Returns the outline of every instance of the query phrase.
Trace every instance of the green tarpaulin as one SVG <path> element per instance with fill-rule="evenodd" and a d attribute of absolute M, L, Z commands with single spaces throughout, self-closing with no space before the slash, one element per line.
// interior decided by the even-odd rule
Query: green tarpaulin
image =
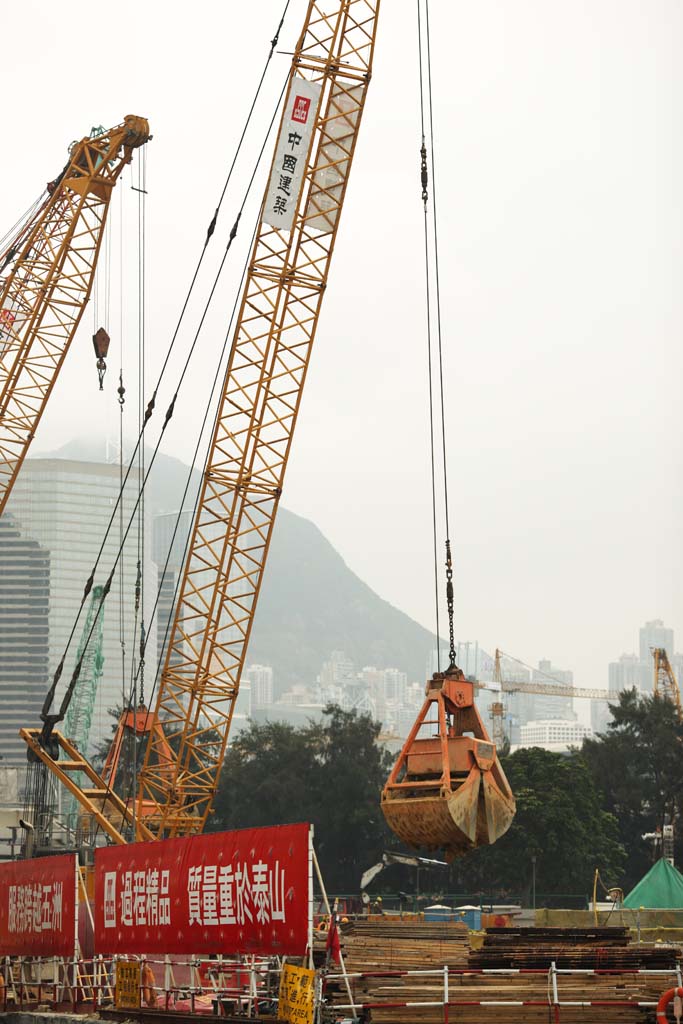
<path fill-rule="evenodd" d="M 632 908 L 672 909 L 683 908 L 683 875 L 666 860 L 662 858 L 656 862 L 650 870 L 633 889 L 624 900 L 624 906 Z"/>

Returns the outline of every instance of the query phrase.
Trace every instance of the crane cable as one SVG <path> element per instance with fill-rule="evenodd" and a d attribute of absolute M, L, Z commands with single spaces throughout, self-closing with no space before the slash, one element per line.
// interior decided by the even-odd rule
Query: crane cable
<path fill-rule="evenodd" d="M 123 280 L 123 261 L 124 243 L 123 220 L 123 190 L 119 191 L 120 218 L 119 237 L 119 360 L 120 369 L 117 393 L 117 400 L 119 407 L 119 493 L 123 492 L 124 468 L 124 450 L 123 417 L 126 391 L 123 378 L 124 293 Z M 119 575 L 119 641 L 121 657 L 121 671 L 122 703 L 125 697 L 125 685 L 126 647 L 124 609 L 125 575 L 123 563 Z M 119 544 L 123 545 L 124 523 L 124 507 L 122 501 L 119 506 Z"/>
<path fill-rule="evenodd" d="M 143 152 L 143 158 L 138 165 L 138 351 L 138 372 L 139 390 L 138 413 L 138 430 L 141 431 L 144 418 L 145 368 L 145 276 L 146 180 L 146 156 Z M 140 674 L 141 694 L 140 699 L 144 704 L 144 641 L 145 631 L 144 608 L 144 579 L 145 549 L 144 537 L 145 497 L 143 484 L 145 476 L 145 448 L 144 443 L 138 448 L 138 468 L 137 559 L 135 590 L 135 622 L 133 636 L 137 635 L 138 617 L 140 624 L 140 638 L 138 650 L 140 661 Z M 134 642 L 132 655 L 131 672 L 132 677 L 136 677 L 136 651 Z M 137 693 L 134 693 L 134 705 L 137 706 Z"/>
<path fill-rule="evenodd" d="M 46 739 L 52 726 L 62 719 L 79 675 L 82 659 L 76 665 L 58 716 L 49 715 L 68 651 L 73 640 L 83 608 L 94 583 L 94 575 L 102 556 L 139 448 L 142 442 L 145 429 L 153 413 L 159 388 L 163 378 L 193 291 L 210 240 L 213 235 L 224 198 L 263 84 L 268 66 L 273 55 L 290 1 L 287 0 L 276 32 L 270 43 L 270 49 L 213 217 L 210 223 L 197 264 L 152 395 L 146 407 L 141 428 L 107 527 L 92 570 L 86 582 L 80 604 L 67 642 L 44 702 L 40 718 L 46 723 L 43 732 Z M 231 229 L 226 247 L 204 308 L 179 380 L 166 414 L 150 465 L 145 474 L 143 488 L 146 483 L 164 432 L 173 414 L 176 401 L 211 303 L 229 251 L 237 233 L 239 223 L 288 82 L 289 72 L 283 86 L 234 223 Z M 102 605 L 111 588 L 115 571 L 131 526 L 130 520 L 112 569 L 103 587 L 101 600 Z M 138 505 L 137 501 L 131 515 L 136 513 Z M 86 641 L 86 648 L 92 633 L 92 629 Z"/>
<path fill-rule="evenodd" d="M 39 212 L 40 213 L 49 200 L 49 196 L 44 189 L 41 194 L 34 202 L 5 233 L 0 239 L 0 257 L 4 260 L 0 266 L 1 274 L 17 255 L 21 240 L 32 225 Z"/>
<path fill-rule="evenodd" d="M 181 386 L 189 367 L 197 342 L 223 270 L 234 236 L 232 232 L 217 272 L 208 298 L 204 308 L 189 352 L 184 365 L 174 394 L 167 411 L 166 416 L 146 470 L 140 491 L 130 515 L 122 543 L 119 547 L 111 570 L 103 589 L 101 600 L 101 606 L 109 593 L 115 572 L 123 553 L 124 546 L 134 522 L 140 502 L 159 451 L 165 430 L 172 417 Z M 252 186 L 288 83 L 288 75 L 281 91 L 243 199 L 238 218 L 240 218 Z M 80 671 L 80 660 L 74 671 L 73 684 Z M 86 641 L 85 650 L 93 631 L 91 630 Z"/>
<path fill-rule="evenodd" d="M 455 667 L 454 610 L 453 573 L 450 537 L 443 362 L 442 326 L 435 170 L 432 78 L 429 9 L 429 0 L 424 0 L 425 24 L 423 31 L 421 8 L 422 0 L 417 0 L 418 44 L 421 130 L 420 169 L 421 195 L 423 204 L 426 296 L 426 316 L 428 359 L 431 474 L 437 653 L 437 670 L 440 671 L 439 590 L 438 581 L 436 473 L 435 467 L 436 457 L 433 382 L 433 346 L 432 335 L 429 227 L 429 173 L 431 169 L 432 217 L 434 279 L 434 299 L 436 318 L 439 393 L 441 421 L 441 443 L 443 463 L 443 480 L 446 562 L 446 593 L 449 630 L 449 667 Z M 428 141 L 425 132 L 425 109 L 428 113 Z"/>
<path fill-rule="evenodd" d="M 223 344 L 196 444 L 191 464 L 188 470 L 185 484 L 162 572 L 159 578 L 156 596 L 150 617 L 150 624 L 155 619 L 175 540 L 183 513 L 185 503 L 202 442 L 211 404 L 214 400 L 218 385 L 225 375 L 221 370 L 225 357 L 244 282 L 248 269 L 250 256 L 258 228 L 259 218 L 257 218 L 247 252 Z M 152 706 L 162 670 L 163 660 L 159 658 L 148 706 Z M 127 804 L 137 793 L 137 786 L 129 775 L 129 786 L 123 798 Z M 182 578 L 181 572 L 176 579 L 171 609 L 176 609 Z M 167 618 L 161 650 L 165 650 L 173 619 L 173 613 Z M 130 685 L 127 702 L 123 705 L 135 708 L 134 699 L 136 679 Z M 188 530 L 184 543 L 181 564 L 185 564 L 192 532 Z M 211 425 L 214 430 L 220 411 L 217 403 Z M 209 458 L 208 447 L 204 456 L 202 475 L 206 470 Z M 193 519 L 196 514 L 199 495 L 197 491 L 194 498 Z M 112 792 L 112 783 L 107 779 L 107 796 Z M 97 821 L 94 837 L 96 839 L 101 825 Z M 133 817 L 133 824 L 138 815 L 135 807 Z M 134 756 L 137 760 L 137 745 L 134 745 Z"/>

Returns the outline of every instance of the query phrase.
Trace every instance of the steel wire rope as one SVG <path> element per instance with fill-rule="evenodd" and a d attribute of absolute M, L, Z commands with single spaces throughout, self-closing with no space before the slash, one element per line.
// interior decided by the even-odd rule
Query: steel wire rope
<path fill-rule="evenodd" d="M 427 106 L 429 125 L 429 163 L 431 171 L 431 194 L 434 274 L 434 300 L 436 321 L 443 485 L 446 559 L 446 593 L 449 628 L 449 667 L 454 667 L 456 658 L 454 631 L 453 594 L 448 483 L 443 360 L 443 339 L 441 310 L 437 199 L 435 175 L 435 143 L 431 62 L 431 37 L 429 17 L 429 0 L 424 0 L 425 14 L 424 43 L 428 101 Z M 440 672 L 440 647 L 438 605 L 438 574 L 436 548 L 435 446 L 434 437 L 432 380 L 431 300 L 429 270 L 429 236 L 427 227 L 428 181 L 424 118 L 425 104 L 424 99 L 423 32 L 420 11 L 421 0 L 417 0 L 420 85 L 420 106 L 422 135 L 421 166 L 425 225 L 425 256 L 427 287 L 428 346 L 429 352 L 430 428 L 433 500 L 435 564 L 437 599 L 437 668 Z"/>
<path fill-rule="evenodd" d="M 138 177 L 137 192 L 137 235 L 138 241 L 137 286 L 138 382 L 138 433 L 141 433 L 144 414 L 145 370 L 145 275 L 146 161 L 144 151 L 137 165 Z M 139 622 L 141 637 L 144 633 L 144 511 L 145 506 L 143 488 L 145 463 L 144 458 L 145 447 L 143 442 L 138 449 L 137 539 L 137 560 L 134 590 L 134 616 L 131 653 L 131 679 L 137 681 L 136 662 L 137 653 L 136 644 Z M 132 766 L 134 785 L 137 777 L 137 752 L 136 731 L 133 730 L 132 740 L 133 754 Z M 135 687 L 132 699 L 133 714 L 138 706 L 137 692 Z M 133 828 L 135 833 L 135 816 L 133 812 Z M 122 497 L 121 506 L 125 504 Z"/>
<path fill-rule="evenodd" d="M 49 196 L 44 189 L 38 198 L 34 202 L 0 238 L 0 253 L 4 250 L 6 246 L 16 242 L 24 233 L 34 219 L 39 210 L 49 201 Z"/>
<path fill-rule="evenodd" d="M 145 220 L 146 168 L 143 159 L 138 165 L 138 241 L 138 383 L 138 433 L 142 428 L 144 413 L 145 371 L 145 239 Z M 136 676 L 136 642 L 139 620 L 141 633 L 144 632 L 144 532 L 145 498 L 143 488 L 145 472 L 145 447 L 143 443 L 138 450 L 137 552 L 136 577 L 134 591 L 134 604 L 135 614 L 133 628 L 133 644 L 131 654 L 131 679 Z M 134 695 L 133 705 L 137 706 L 137 695 Z"/>
<path fill-rule="evenodd" d="M 513 661 L 532 672 L 534 672 L 542 676 L 548 680 L 556 683 L 569 689 L 573 688 L 574 684 L 572 683 L 568 683 L 558 677 L 546 672 L 540 668 L 536 668 L 509 654 L 499 649 L 501 655 L 509 660 Z M 514 685 L 513 681 L 510 685 Z"/>
<path fill-rule="evenodd" d="M 173 547 L 183 513 L 190 510 L 184 508 L 207 422 L 211 405 L 215 398 L 217 386 L 227 372 L 222 368 L 249 263 L 250 256 L 258 228 L 261 211 L 259 210 L 234 301 L 220 356 L 210 391 L 191 464 L 189 468 L 162 573 L 158 583 L 155 600 L 150 617 L 150 626 L 156 616 L 164 581 L 167 573 Z M 163 659 L 159 659 L 150 694 L 149 706 L 151 708 L 162 670 Z M 161 650 L 165 657 L 166 646 L 173 621 L 173 613 L 167 618 Z M 180 572 L 175 584 L 171 606 L 172 610 L 176 608 L 182 576 Z M 181 564 L 185 565 L 192 532 L 188 530 L 184 543 Z M 134 698 L 134 681 L 131 681 L 127 703 L 129 708 Z M 221 409 L 217 404 L 213 417 L 212 427 L 214 431 Z M 199 492 L 196 493 L 192 510 L 193 522 L 197 513 Z M 204 456 L 202 475 L 206 472 L 210 451 L 208 447 Z M 129 781 L 125 802 L 130 801 L 133 785 Z M 100 827 L 98 822 L 94 833 L 96 838 Z M 107 782 L 107 792 L 111 793 L 111 786 Z"/>
<path fill-rule="evenodd" d="M 275 34 L 270 43 L 270 49 L 251 105 L 214 214 L 209 226 L 198 261 L 152 395 L 146 407 L 142 427 L 129 461 L 123 484 L 118 495 L 92 570 L 84 588 L 79 607 L 62 656 L 45 699 L 41 716 L 45 722 L 63 671 L 65 659 L 74 637 L 85 602 L 94 584 L 94 574 L 98 566 L 122 499 L 122 495 L 144 435 L 144 431 L 153 413 L 159 387 L 163 378 L 197 279 L 210 240 L 214 232 L 218 216 L 261 89 L 291 0 L 287 0 Z M 244 196 L 239 211 L 231 229 L 227 245 L 216 275 L 178 385 L 166 413 L 166 418 L 161 430 L 162 435 L 172 415 L 175 402 L 220 276 L 229 250 L 236 235 L 240 220 L 287 84 L 289 76 L 288 72 Z M 113 577 L 113 570 L 105 585 L 102 601 L 106 598 Z"/>
<path fill-rule="evenodd" d="M 141 494 L 146 486 L 166 429 L 173 415 L 176 401 L 187 372 L 233 241 L 236 235 L 236 229 L 250 193 L 289 81 L 288 72 L 251 174 L 238 214 L 216 274 L 173 396 L 169 405 L 143 481 Z M 138 509 L 140 498 L 138 497 L 133 508 L 113 565 L 102 589 L 99 608 L 101 609 L 110 591 L 114 576 Z M 51 724 L 62 719 L 79 676 L 84 654 L 94 630 L 92 626 L 84 643 L 83 654 L 75 667 L 57 718 L 51 716 Z M 44 704 L 42 715 L 47 726 L 48 718 L 47 710 L 54 696 L 66 655 L 78 621 L 78 616 Z M 87 582 L 78 615 L 92 587 L 94 574 L 114 519 L 114 509 L 95 566 Z M 124 488 L 131 468 L 133 456 L 124 480 Z M 148 418 L 146 409 L 145 422 Z M 118 501 L 122 500 L 119 493 Z M 140 443 L 140 436 L 136 449 Z"/>
<path fill-rule="evenodd" d="M 436 648 L 436 666 L 439 673 L 441 656 L 438 575 L 436 480 L 435 457 L 433 379 L 432 361 L 431 304 L 428 209 L 428 177 L 426 151 L 424 107 L 424 90 L 422 29 L 420 5 L 421 0 L 417 0 L 418 48 L 421 132 L 421 177 L 424 225 L 425 302 L 426 310 L 429 416 L 431 485 L 432 495 L 432 517 L 435 618 L 437 647 Z"/>
<path fill-rule="evenodd" d="M 119 303 L 119 362 L 120 368 L 118 393 L 119 415 L 119 489 L 122 493 L 124 474 L 123 468 L 124 462 L 123 417 L 125 398 L 125 389 L 123 381 L 123 363 L 124 309 L 123 262 L 124 242 L 123 217 L 123 188 L 119 192 L 120 223 L 119 228 L 119 282 L 120 286 Z M 126 656 L 124 617 L 124 596 L 125 566 L 123 563 L 119 575 L 119 641 L 121 657 L 121 685 L 122 707 L 125 700 Z M 123 544 L 123 501 L 119 507 L 119 543 Z"/>
<path fill-rule="evenodd" d="M 439 377 L 441 408 L 441 419 L 444 501 L 446 533 L 448 539 L 449 531 L 448 473 L 447 475 L 444 384 L 442 330 L 438 230 L 437 197 L 435 167 L 435 146 L 434 139 L 431 58 L 431 37 L 429 19 L 429 0 L 425 0 L 428 90 L 429 94 L 429 121 L 432 206 L 432 214 L 434 245 L 435 297 L 437 320 L 437 331 L 439 362 Z"/>

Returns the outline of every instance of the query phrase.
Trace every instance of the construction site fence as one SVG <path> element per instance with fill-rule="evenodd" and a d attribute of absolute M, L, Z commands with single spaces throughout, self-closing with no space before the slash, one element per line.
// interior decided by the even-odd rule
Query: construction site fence
<path fill-rule="evenodd" d="M 590 1000 L 562 999 L 561 982 L 563 976 L 638 976 L 661 977 L 663 992 L 670 988 L 673 980 L 677 987 L 681 985 L 681 963 L 674 969 L 646 970 L 557 968 L 553 961 L 549 969 L 535 968 L 455 968 L 447 966 L 424 970 L 408 970 L 361 972 L 350 972 L 346 974 L 328 974 L 323 980 L 323 999 L 327 984 L 334 981 L 338 986 L 343 982 L 350 983 L 353 1002 L 346 1003 L 335 1001 L 333 1009 L 350 1013 L 354 1016 L 372 1014 L 372 1010 L 403 1009 L 441 1009 L 444 1024 L 449 1024 L 451 1009 L 456 1020 L 458 1009 L 465 1007 L 546 1007 L 553 1013 L 555 1024 L 560 1021 L 562 1008 L 637 1007 L 647 1010 L 656 1009 L 658 1002 L 611 999 Z M 519 975 L 543 975 L 547 977 L 547 999 L 506 1000 L 502 999 L 463 999 L 451 998 L 450 980 L 466 975 L 485 975 L 501 977 Z M 376 978 L 387 979 L 406 977 L 429 977 L 442 980 L 442 999 L 417 1001 L 398 1001 L 389 999 L 372 1001 L 355 1000 L 353 994 L 357 982 Z"/>
<path fill-rule="evenodd" d="M 97 956 L 90 959 L 30 958 L 5 958 L 0 969 L 3 1012 L 41 1007 L 55 1010 L 69 1008 L 76 1012 L 97 1012 L 105 1006 L 116 1004 L 116 962 L 136 959 L 142 969 L 138 1005 L 177 1014 L 198 1013 L 251 1017 L 276 1011 L 282 965 L 272 959 L 252 957 L 187 960 Z M 562 978 L 569 976 L 644 976 L 661 979 L 661 991 L 683 984 L 680 962 L 675 969 L 605 969 L 557 968 L 554 961 L 548 970 L 541 968 L 455 968 L 447 966 L 423 970 L 398 970 L 343 973 L 335 965 L 331 971 L 317 971 L 316 1006 L 326 1003 L 330 982 L 338 991 L 332 1004 L 334 1011 L 366 1018 L 376 1009 L 440 1008 L 444 1024 L 462 1007 L 547 1007 L 559 1023 L 562 1009 L 596 1007 L 639 1007 L 647 1011 L 657 1007 L 657 1002 L 621 999 L 579 1000 L 562 998 Z M 506 976 L 523 975 L 546 976 L 546 999 L 454 999 L 450 984 L 454 979 L 470 975 Z M 355 996 L 358 983 L 373 979 L 419 978 L 440 980 L 442 998 L 419 1001 L 378 1000 L 369 1002 Z M 182 982 L 175 977 L 184 970 L 186 977 Z"/>
<path fill-rule="evenodd" d="M 116 965 L 119 961 L 140 963 L 139 1006 L 183 1014 L 198 1012 L 252 1016 L 267 1008 L 271 1012 L 277 1006 L 281 964 L 272 958 L 250 957 L 206 959 L 154 958 L 122 956 L 69 959 L 53 957 L 5 957 L 0 967 L 0 1007 L 2 1011 L 17 1010 L 22 1011 L 41 1007 L 55 1010 L 69 1008 L 75 1012 L 96 1012 L 106 1006 L 116 1005 Z"/>

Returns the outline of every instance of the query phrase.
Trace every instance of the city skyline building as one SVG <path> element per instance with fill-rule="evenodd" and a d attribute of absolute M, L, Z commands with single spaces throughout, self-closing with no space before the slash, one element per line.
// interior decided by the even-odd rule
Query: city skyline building
<path fill-rule="evenodd" d="M 166 651 L 173 623 L 173 617 L 179 580 L 184 567 L 189 532 L 192 526 L 195 510 L 184 510 L 180 512 L 176 511 L 155 514 L 152 521 L 152 558 L 157 568 L 159 584 L 159 598 L 157 610 L 157 650 L 158 664 L 163 668 Z M 174 661 L 179 660 L 175 654 Z"/>
<path fill-rule="evenodd" d="M 42 629 L 48 645 L 48 686 L 66 649 L 83 595 L 85 585 L 102 550 L 92 583 L 104 586 L 118 556 L 121 532 L 125 531 L 138 496 L 139 470 L 131 469 L 119 510 L 115 511 L 120 489 L 120 467 L 115 464 L 48 458 L 26 459 L 6 507 L 26 540 L 38 543 L 49 556 L 49 605 Z M 151 619 L 157 588 L 157 572 L 151 556 L 151 518 L 147 512 L 134 520 L 104 606 L 103 635 L 104 667 L 93 716 L 88 751 L 111 732 L 110 709 L 119 708 L 129 697 L 131 681 L 138 664 L 140 636 L 143 614 L 147 641 L 145 675 L 147 694 L 151 689 L 157 665 L 156 622 Z M 72 674 L 84 619 L 81 614 L 71 642 L 55 701 L 57 705 Z M 138 562 L 140 566 L 141 608 L 135 611 Z M 15 672 L 4 671 L 2 685 L 15 685 Z M 26 725 L 39 724 L 30 719 L 27 705 Z M 105 542 L 105 534 L 114 515 L 114 521 Z"/>
<path fill-rule="evenodd" d="M 518 747 L 540 747 L 547 750 L 560 753 L 567 752 L 571 746 L 581 746 L 583 740 L 593 735 L 592 728 L 574 719 L 563 719 L 554 717 L 543 720 L 532 720 L 521 726 Z"/>
<path fill-rule="evenodd" d="M 4 768 L 15 767 L 23 771 L 26 765 L 26 746 L 19 736 L 19 728 L 39 724 L 39 717 L 48 687 L 49 639 L 50 555 L 36 540 L 24 537 L 16 518 L 8 511 L 0 518 L 0 747 Z"/>
<path fill-rule="evenodd" d="M 250 685 L 251 697 L 251 706 L 255 708 L 270 707 L 274 702 L 274 675 L 272 667 L 258 664 L 250 664 L 247 669 L 245 675 Z"/>
<path fill-rule="evenodd" d="M 642 695 L 652 695 L 654 688 L 654 669 L 653 648 L 662 648 L 666 650 L 675 675 L 680 682 L 683 671 L 683 655 L 675 652 L 675 637 L 674 630 L 665 626 L 662 619 L 653 619 L 645 622 L 639 629 L 638 635 L 639 639 L 638 653 L 624 653 L 614 662 L 608 664 L 608 689 L 612 692 L 620 692 L 634 688 Z M 605 731 L 611 719 L 608 702 L 604 701 L 591 701 L 591 725 L 595 733 Z"/>

